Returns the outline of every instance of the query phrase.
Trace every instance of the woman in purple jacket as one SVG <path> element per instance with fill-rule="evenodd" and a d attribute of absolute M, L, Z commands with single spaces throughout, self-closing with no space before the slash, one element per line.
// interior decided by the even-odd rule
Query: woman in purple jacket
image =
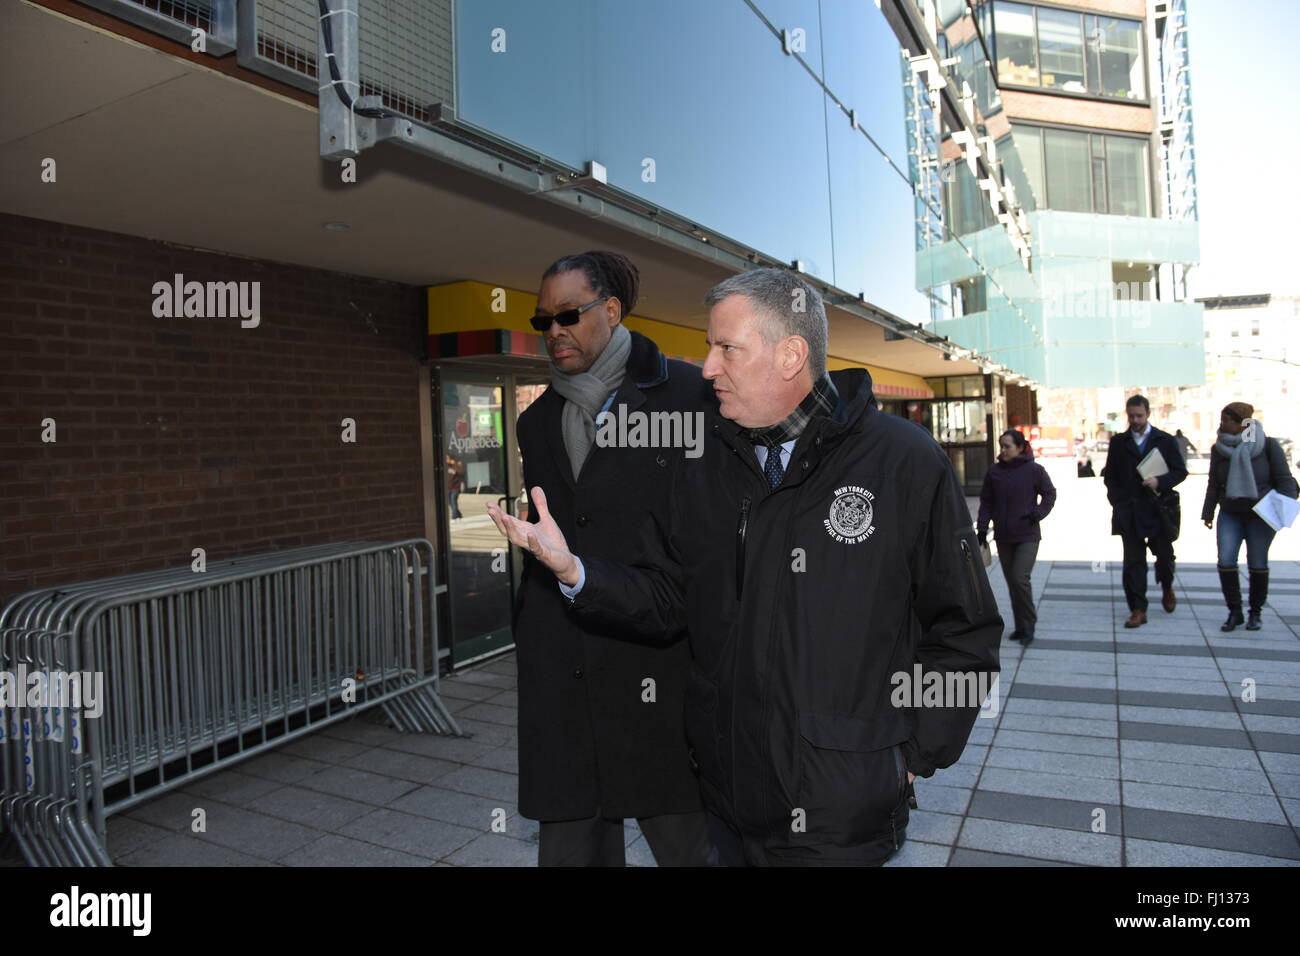
<path fill-rule="evenodd" d="M 1015 627 L 1009 638 L 1027 647 L 1033 640 L 1036 617 L 1030 580 L 1041 537 L 1039 522 L 1051 512 L 1056 499 L 1056 490 L 1044 468 L 1033 460 L 1032 449 L 1020 431 L 1012 429 L 1001 435 L 999 460 L 988 470 L 982 487 L 977 525 L 980 544 L 986 544 L 990 518 L 993 523 L 999 558 L 1011 597 Z"/>

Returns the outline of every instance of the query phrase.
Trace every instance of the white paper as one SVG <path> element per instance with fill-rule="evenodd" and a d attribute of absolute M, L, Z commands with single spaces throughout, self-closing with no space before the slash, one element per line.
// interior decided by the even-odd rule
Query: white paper
<path fill-rule="evenodd" d="M 1275 490 L 1271 490 L 1254 505 L 1253 510 L 1276 531 L 1292 525 L 1300 511 L 1300 501 L 1280 494 Z"/>
<path fill-rule="evenodd" d="M 1143 479 L 1159 477 L 1169 473 L 1169 468 L 1158 448 L 1153 449 L 1144 457 L 1137 467 L 1138 472 Z"/>

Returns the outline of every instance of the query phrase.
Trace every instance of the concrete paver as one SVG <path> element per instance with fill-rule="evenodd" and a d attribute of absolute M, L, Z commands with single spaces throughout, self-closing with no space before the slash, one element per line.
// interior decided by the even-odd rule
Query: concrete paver
<path fill-rule="evenodd" d="M 904 847 L 887 865 L 1300 866 L 1300 548 L 1297 531 L 1279 535 L 1274 546 L 1270 600 L 1261 632 L 1219 632 L 1224 610 L 1214 569 L 1213 534 L 1187 521 L 1196 516 L 1188 505 L 1179 553 L 1178 610 L 1166 616 L 1153 581 L 1150 625 L 1127 631 L 1117 539 L 1111 537 L 1100 482 L 1060 478 L 1057 512 L 1047 518 L 1033 587 L 1040 615 L 1036 641 L 1027 649 L 1005 641 L 997 714 L 979 719 L 960 762 L 916 784 L 918 804 Z M 442 693 L 468 738 L 400 734 L 366 713 L 194 782 L 109 820 L 109 850 L 121 865 L 208 866 L 270 865 L 319 866 L 536 865 L 537 823 L 518 816 L 517 666 L 510 654 L 443 680 Z M 629 865 L 655 865 L 648 844 L 632 821 L 626 829 Z M 989 579 L 1011 630 L 1006 586 L 996 563 Z M 205 830 L 194 832 L 194 809 L 205 812 Z M 1183 490 L 1186 503 L 1200 499 L 1195 487 Z"/>

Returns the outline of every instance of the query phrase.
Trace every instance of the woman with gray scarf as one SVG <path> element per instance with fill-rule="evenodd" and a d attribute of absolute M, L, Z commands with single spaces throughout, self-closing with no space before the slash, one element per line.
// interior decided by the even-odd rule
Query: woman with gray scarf
<path fill-rule="evenodd" d="M 1245 623 L 1248 630 L 1259 630 L 1268 586 L 1268 552 L 1275 530 L 1251 509 L 1271 489 L 1295 499 L 1300 492 L 1278 441 L 1265 436 L 1262 426 L 1253 417 L 1253 405 L 1235 401 L 1222 409 L 1218 439 L 1213 446 L 1202 519 L 1207 527 L 1213 527 L 1215 507 L 1219 508 L 1217 529 L 1218 569 L 1222 590 L 1230 613 L 1220 630 L 1231 631 L 1243 623 L 1241 590 L 1237 564 L 1242 541 L 1246 542 L 1249 576 L 1249 616 Z"/>

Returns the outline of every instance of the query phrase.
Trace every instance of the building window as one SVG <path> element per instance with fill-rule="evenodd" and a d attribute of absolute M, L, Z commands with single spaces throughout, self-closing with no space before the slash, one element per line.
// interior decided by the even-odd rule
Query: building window
<path fill-rule="evenodd" d="M 1017 199 L 1026 212 L 1034 211 L 1037 207 L 1035 188 L 1029 182 L 1021 153 L 1012 135 L 1008 133 L 996 141 L 996 147 L 1006 178 L 1014 186 Z"/>
<path fill-rule="evenodd" d="M 1051 209 L 1068 211 L 1093 212 L 1092 168 L 1088 134 L 1046 128 L 1043 132 L 1044 144 L 1044 167 L 1047 175 L 1048 205 Z"/>
<path fill-rule="evenodd" d="M 1018 126 L 1012 125 L 1012 138 L 1024 180 L 1030 188 L 1035 204 L 1033 208 L 1047 208 L 1045 184 L 1043 173 L 1042 144 L 1042 131 L 1039 127 Z M 1007 172 L 1014 177 L 1016 170 L 1010 167 Z M 1017 182 L 1017 190 L 1023 187 Z"/>
<path fill-rule="evenodd" d="M 961 316 L 987 311 L 986 284 L 982 275 L 952 283 L 957 298 Z"/>
<path fill-rule="evenodd" d="M 999 81 L 1024 86 L 1040 86 L 1039 78 L 1033 8 L 1023 4 L 1000 2 L 996 4 L 995 21 L 995 54 Z"/>
<path fill-rule="evenodd" d="M 1134 100 L 1146 99 L 1145 72 L 1142 54 L 1142 21 L 999 1 L 994 4 L 994 51 L 999 83 Z"/>
<path fill-rule="evenodd" d="M 948 397 L 958 396 L 972 397 L 985 395 L 984 379 L 982 375 L 948 377 Z"/>
<path fill-rule="evenodd" d="M 1135 21 L 1090 15 L 1085 17 L 1087 29 L 1089 89 L 1102 95 L 1133 99 L 1145 99 L 1145 80 L 1142 64 L 1142 25 Z"/>
<path fill-rule="evenodd" d="M 1145 217 L 1151 215 L 1148 144 L 1146 140 L 1130 137 L 1026 126 L 1014 124 L 1013 137 L 1021 167 L 1019 171 L 1034 193 L 1037 208 Z"/>
<path fill-rule="evenodd" d="M 1147 155 L 1148 145 L 1145 141 L 1130 138 L 1094 135 L 1093 140 L 1104 140 L 1106 166 L 1109 184 L 1107 209 L 1098 209 L 1118 215 L 1148 216 L 1150 207 L 1148 192 L 1149 183 Z"/>
<path fill-rule="evenodd" d="M 1082 17 L 1077 13 L 1047 8 L 1038 8 L 1037 13 L 1038 35 L 1042 86 L 1070 92 L 1083 93 L 1088 92 L 1085 81 L 1082 24 Z"/>
<path fill-rule="evenodd" d="M 947 213 L 947 224 L 953 235 L 960 236 L 976 232 L 992 224 L 994 220 L 986 195 L 979 187 L 974 176 L 965 162 L 956 160 L 952 164 L 952 181 L 943 184 Z"/>

